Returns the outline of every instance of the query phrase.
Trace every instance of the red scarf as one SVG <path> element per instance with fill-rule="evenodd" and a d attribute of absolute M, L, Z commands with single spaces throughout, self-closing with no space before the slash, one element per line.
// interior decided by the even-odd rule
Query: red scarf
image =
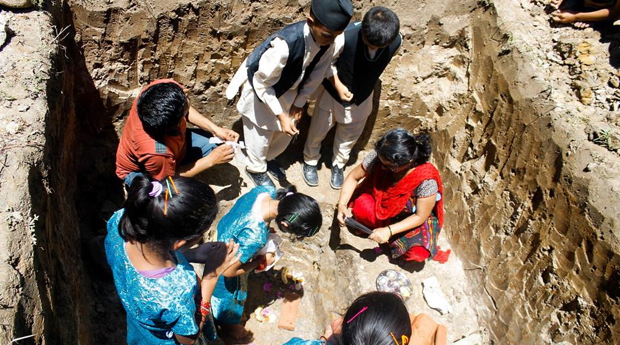
<path fill-rule="evenodd" d="M 439 192 L 442 198 L 435 205 L 433 211 L 438 220 L 441 227 L 443 227 L 443 216 L 444 212 L 443 205 L 443 188 L 440 175 L 437 169 L 430 163 L 425 163 L 418 166 L 401 179 L 394 184 L 391 178 L 389 178 L 389 171 L 382 169 L 382 163 L 376 162 L 371 172 L 362 183 L 361 191 L 372 194 L 376 202 L 375 206 L 376 216 L 378 220 L 385 220 L 394 217 L 403 211 L 414 190 L 425 180 L 434 179 L 437 183 Z"/>

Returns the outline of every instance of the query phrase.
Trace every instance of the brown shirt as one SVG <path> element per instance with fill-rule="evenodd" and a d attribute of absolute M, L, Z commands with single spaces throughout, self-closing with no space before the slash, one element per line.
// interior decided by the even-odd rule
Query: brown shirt
<path fill-rule="evenodd" d="M 147 173 L 153 179 L 160 180 L 167 176 L 175 175 L 177 166 L 184 158 L 186 151 L 185 139 L 186 123 L 185 117 L 180 121 L 178 134 L 174 136 L 165 136 L 163 142 L 158 141 L 145 132 L 137 111 L 137 103 L 141 94 L 150 87 L 156 84 L 163 83 L 174 83 L 183 87 L 172 79 L 160 79 L 152 82 L 145 87 L 134 101 L 127 120 L 124 127 L 117 151 L 116 158 L 116 173 L 119 178 L 124 179 L 130 172 L 138 172 Z"/>

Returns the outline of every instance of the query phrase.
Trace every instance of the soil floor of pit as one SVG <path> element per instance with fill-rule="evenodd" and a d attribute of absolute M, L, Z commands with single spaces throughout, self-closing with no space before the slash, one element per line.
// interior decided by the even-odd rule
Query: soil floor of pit
<path fill-rule="evenodd" d="M 347 256 L 352 265 L 339 267 L 352 271 L 345 276 L 354 277 L 355 283 L 348 279 L 340 281 L 334 276 L 335 284 L 354 285 L 362 293 L 376 290 L 375 279 L 385 269 L 395 269 L 404 273 L 413 284 L 413 293 L 406 303 L 410 313 L 426 313 L 448 328 L 448 343 L 461 340 L 460 344 L 488 343 L 485 329 L 479 326 L 473 301 L 467 295 L 467 281 L 461 262 L 453 251 L 444 265 L 435 261 L 407 264 L 400 266 L 390 262 L 386 254 L 375 254 L 376 242 L 352 234 L 345 228 L 334 225 L 330 228 L 327 224 L 333 224 L 334 208 L 340 193 L 329 186 L 330 170 L 322 161 L 319 166 L 320 187 L 308 187 L 302 177 L 301 149 L 304 141 L 300 140 L 288 148 L 278 159 L 286 169 L 288 182 L 296 186 L 298 191 L 312 196 L 317 199 L 323 212 L 324 220 L 321 232 L 333 232 L 324 238 L 336 243 L 322 243 L 320 251 L 331 251 L 330 246 L 335 248 L 336 256 Z M 244 316 L 246 326 L 255 335 L 253 344 L 260 345 L 282 344 L 294 337 L 317 340 L 328 323 L 341 315 L 352 301 L 330 295 L 330 300 L 336 300 L 338 305 L 327 307 L 330 320 L 322 319 L 312 303 L 321 297 L 313 296 L 320 288 L 307 283 L 304 287 L 295 331 L 290 331 L 278 328 L 279 317 L 284 295 L 291 291 L 281 281 L 279 271 L 300 258 L 285 250 L 285 254 L 272 271 L 250 275 L 247 301 Z M 220 210 L 211 230 L 215 231 L 217 222 L 232 206 L 238 196 L 247 192 L 255 186 L 244 173 L 244 156 L 228 164 L 217 166 L 197 177 L 212 186 L 219 200 Z M 94 284 L 98 302 L 94 305 L 97 315 L 94 319 L 105 320 L 102 328 L 97 331 L 96 344 L 124 342 L 126 324 L 124 311 L 117 296 L 110 276 L 106 279 L 95 278 Z M 429 307 L 424 299 L 422 281 L 432 276 L 436 277 L 451 307 L 451 312 L 443 315 Z M 259 322 L 252 314 L 258 306 L 268 308 L 275 317 L 272 322 Z M 444 250 L 451 248 L 442 233 L 439 240 L 440 247 Z M 368 152 L 362 151 L 352 155 L 359 163 Z M 330 157 L 331 145 L 323 145 L 323 157 Z M 274 284 L 271 290 L 265 292 L 263 285 L 270 282 Z M 219 338 L 211 344 L 225 344 Z M 198 273 L 202 271 L 201 265 L 195 265 Z M 345 173 L 353 167 L 356 163 L 346 168 Z M 211 231 L 211 238 L 215 238 L 215 233 Z M 331 291 L 335 296 L 339 291 Z M 321 269 L 320 261 L 317 269 Z"/>

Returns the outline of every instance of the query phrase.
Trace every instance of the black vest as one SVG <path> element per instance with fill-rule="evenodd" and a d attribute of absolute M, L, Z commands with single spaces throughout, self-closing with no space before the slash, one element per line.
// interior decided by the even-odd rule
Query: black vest
<path fill-rule="evenodd" d="M 350 23 L 343 34 L 345 39 L 343 50 L 336 63 L 339 78 L 344 85 L 353 93 L 354 97 L 350 102 L 342 101 L 332 83 L 328 79 L 323 80 L 323 85 L 332 97 L 346 107 L 352 104 L 359 105 L 367 99 L 373 91 L 377 81 L 402 43 L 400 35 L 387 47 L 380 49 L 376 52 L 375 58 L 371 60 L 368 55 L 366 47 L 362 40 L 361 27 L 361 22 Z"/>
<path fill-rule="evenodd" d="M 270 36 L 257 47 L 250 55 L 247 60 L 247 65 L 248 80 L 253 87 L 253 77 L 259 67 L 259 63 L 260 59 L 264 53 L 270 46 L 271 41 L 278 36 L 287 42 L 289 52 L 287 62 L 282 71 L 280 78 L 276 84 L 272 86 L 278 98 L 292 87 L 301 74 L 302 70 L 305 50 L 305 43 L 303 30 L 306 20 L 286 26 L 276 33 Z M 304 77 L 297 87 L 301 91 L 305 82 L 320 59 L 330 45 L 322 47 L 308 66 L 305 71 Z"/>

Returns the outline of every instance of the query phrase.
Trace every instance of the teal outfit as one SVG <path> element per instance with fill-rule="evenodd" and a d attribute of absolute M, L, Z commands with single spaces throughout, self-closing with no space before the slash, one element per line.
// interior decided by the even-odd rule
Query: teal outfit
<path fill-rule="evenodd" d="M 161 278 L 148 278 L 139 273 L 131 263 L 125 251 L 125 241 L 119 236 L 119 224 L 125 210 L 119 210 L 113 214 L 107 224 L 107 235 L 105 241 L 105 248 L 107 260 L 113 272 L 114 280 L 118 294 L 127 313 L 127 341 L 128 345 L 153 344 L 177 344 L 174 335 L 189 336 L 197 334 L 199 329 L 194 316 L 196 311 L 195 297 L 199 292 L 197 277 L 192 267 L 180 252 L 173 253 L 177 262 L 176 269 Z"/>
<path fill-rule="evenodd" d="M 326 342 L 321 340 L 305 340 L 298 338 L 294 338 L 282 345 L 321 345 L 326 344 Z"/>
<path fill-rule="evenodd" d="M 240 263 L 246 263 L 252 259 L 256 253 L 266 245 L 269 231 L 267 223 L 258 215 L 253 214 L 252 209 L 260 194 L 267 193 L 271 199 L 275 199 L 276 192 L 273 187 L 258 186 L 239 198 L 231 210 L 218 222 L 218 241 L 225 242 L 232 240 L 239 245 Z M 248 273 L 236 277 L 228 278 L 220 275 L 211 300 L 213 316 L 217 323 L 231 325 L 240 324 L 247 295 L 247 281 Z M 215 335 L 207 334 L 208 338 L 213 339 Z"/>

